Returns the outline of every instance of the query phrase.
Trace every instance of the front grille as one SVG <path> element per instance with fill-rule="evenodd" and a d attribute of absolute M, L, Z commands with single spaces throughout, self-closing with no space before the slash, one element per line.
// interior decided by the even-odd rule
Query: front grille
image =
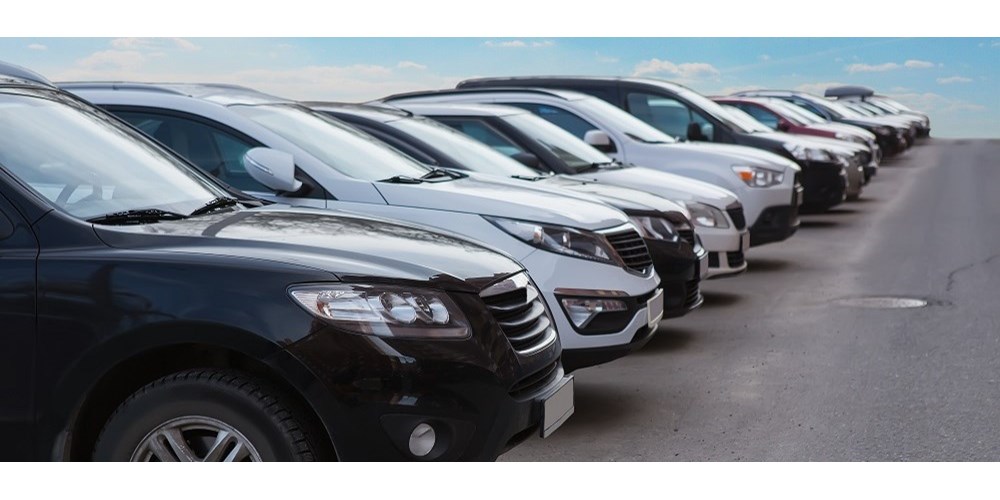
<path fill-rule="evenodd" d="M 559 367 L 558 360 L 536 372 L 518 381 L 509 391 L 510 395 L 516 399 L 519 399 L 525 396 L 529 396 L 535 393 L 540 389 L 545 387 L 558 377 L 559 373 Z"/>
<path fill-rule="evenodd" d="M 679 230 L 678 233 L 680 238 L 684 241 L 688 243 L 692 246 L 695 246 L 696 242 L 695 237 L 695 233 L 693 229 L 686 230 Z"/>
<path fill-rule="evenodd" d="M 743 208 L 741 204 L 736 203 L 727 207 L 726 211 L 732 220 L 737 230 L 743 230 L 746 226 L 746 222 Z"/>
<path fill-rule="evenodd" d="M 719 252 L 710 252 L 708 257 L 709 263 L 709 268 L 720 268 L 720 257 Z"/>
<path fill-rule="evenodd" d="M 640 234 L 635 230 L 630 227 L 622 230 L 615 230 L 604 233 L 604 235 L 620 257 L 626 267 L 641 273 L 645 273 L 653 263 L 645 243 Z"/>
<path fill-rule="evenodd" d="M 523 272 L 489 287 L 480 294 L 480 295 L 513 348 L 521 354 L 531 354 L 545 348 L 555 340 L 556 332 L 551 318 L 538 291 Z"/>
<path fill-rule="evenodd" d="M 687 295 L 686 293 L 684 304 L 686 308 L 690 308 L 699 301 L 700 293 L 700 284 L 699 280 L 691 280 L 686 283 Z"/>
<path fill-rule="evenodd" d="M 730 268 L 736 268 L 740 267 L 744 264 L 745 260 L 744 253 L 741 251 L 737 251 L 735 252 L 727 252 L 727 258 L 728 264 Z"/>

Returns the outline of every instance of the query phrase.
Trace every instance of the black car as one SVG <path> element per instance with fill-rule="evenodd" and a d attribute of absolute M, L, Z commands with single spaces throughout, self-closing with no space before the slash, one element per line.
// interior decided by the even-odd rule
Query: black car
<path fill-rule="evenodd" d="M 844 200 L 846 187 L 844 169 L 849 167 L 841 158 L 809 139 L 779 132 L 762 133 L 747 129 L 737 121 L 732 119 L 720 105 L 693 90 L 678 84 L 653 78 L 544 76 L 481 78 L 462 81 L 456 87 L 460 89 L 511 87 L 539 87 L 572 90 L 597 97 L 623 109 L 638 118 L 672 136 L 693 141 L 704 141 L 740 145 L 765 150 L 795 161 L 802 169 L 801 180 L 804 190 L 803 209 L 822 211 L 839 204 Z"/>
<path fill-rule="evenodd" d="M 679 206 L 667 200 L 644 192 L 598 183 L 580 181 L 566 176 L 551 175 L 555 173 L 575 174 L 579 172 L 565 164 L 565 160 L 535 139 L 511 127 L 500 119 L 489 122 L 524 150 L 533 152 L 518 156 L 534 168 L 528 167 L 437 121 L 417 116 L 397 108 L 312 102 L 304 104 L 359 128 L 420 161 L 440 167 L 506 176 L 546 187 L 555 187 L 589 194 L 621 210 L 635 220 L 640 229 L 647 218 L 663 225 L 665 234 L 652 235 L 647 231 L 644 237 L 664 289 L 664 318 L 683 316 L 704 303 L 700 290 L 701 266 L 707 266 L 707 253 L 696 237 L 692 225 Z"/>
<path fill-rule="evenodd" d="M 916 127 L 916 137 L 929 137 L 931 128 L 929 116 L 925 113 L 913 110 L 895 100 L 883 95 L 877 95 L 873 89 L 867 87 L 849 85 L 845 86 L 830 87 L 825 92 L 823 96 L 841 101 L 860 101 L 875 108 L 870 108 L 879 116 L 893 116 L 911 119 Z"/>
<path fill-rule="evenodd" d="M 550 316 L 522 267 L 508 257 L 460 238 L 376 218 L 259 203 L 239 197 L 117 119 L 52 86 L 40 77 L 20 68 L 0 65 L 0 394 L 0 460 L 256 461 L 261 460 L 423 460 L 492 459 L 533 433 L 549 434 L 572 413 L 572 379 L 563 375 L 559 342 Z M 533 334 L 515 350 L 504 332 L 514 323 L 526 325 L 517 335 Z"/>
<path fill-rule="evenodd" d="M 902 127 L 897 123 L 872 117 L 862 116 L 833 101 L 806 92 L 773 90 L 750 91 L 740 92 L 733 95 L 752 97 L 769 97 L 781 99 L 801 107 L 832 122 L 849 124 L 863 128 L 875 134 L 878 144 L 885 155 L 894 155 L 902 152 L 911 144 L 914 137 L 910 137 L 911 132 L 908 127 Z"/>

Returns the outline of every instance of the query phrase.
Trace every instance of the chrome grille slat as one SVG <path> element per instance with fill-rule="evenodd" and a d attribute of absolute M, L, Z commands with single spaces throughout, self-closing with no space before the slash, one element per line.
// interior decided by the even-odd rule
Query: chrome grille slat
<path fill-rule="evenodd" d="M 515 351 L 523 355 L 529 355 L 539 351 L 555 342 L 556 332 L 540 294 L 523 272 L 493 285 L 482 291 L 480 295 L 495 320 Z"/>
<path fill-rule="evenodd" d="M 648 250 L 643 239 L 636 230 L 630 227 L 612 230 L 603 233 L 627 268 L 644 274 L 652 266 L 652 260 Z"/>

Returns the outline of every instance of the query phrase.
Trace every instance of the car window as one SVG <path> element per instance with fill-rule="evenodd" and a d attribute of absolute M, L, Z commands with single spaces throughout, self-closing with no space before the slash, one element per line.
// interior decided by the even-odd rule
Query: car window
<path fill-rule="evenodd" d="M 696 123 L 702 126 L 702 130 L 710 130 L 703 126 L 709 123 L 704 117 L 679 100 L 652 94 L 637 92 L 628 93 L 626 98 L 630 113 L 634 116 L 671 136 L 681 138 L 687 137 L 689 123 Z M 714 137 L 709 137 L 708 140 L 714 140 Z"/>
<path fill-rule="evenodd" d="M 506 136 L 488 124 L 483 121 L 478 119 L 464 118 L 441 117 L 435 119 L 489 146 L 495 150 L 509 156 L 513 156 L 520 153 L 525 153 L 526 151 Z"/>
<path fill-rule="evenodd" d="M 778 115 L 768 110 L 752 104 L 740 103 L 735 103 L 734 106 L 743 111 L 764 125 L 773 130 L 777 128 L 780 121 Z"/>
<path fill-rule="evenodd" d="M 509 104 L 526 110 L 567 131 L 581 139 L 583 139 L 587 132 L 593 130 L 599 130 L 599 127 L 566 110 L 549 105 L 529 103 L 509 103 Z"/>
<path fill-rule="evenodd" d="M 271 190 L 253 179 L 243 166 L 243 156 L 249 150 L 260 145 L 197 119 L 145 111 L 130 111 L 118 110 L 115 114 L 185 158 L 207 173 L 243 191 L 270 192 Z"/>

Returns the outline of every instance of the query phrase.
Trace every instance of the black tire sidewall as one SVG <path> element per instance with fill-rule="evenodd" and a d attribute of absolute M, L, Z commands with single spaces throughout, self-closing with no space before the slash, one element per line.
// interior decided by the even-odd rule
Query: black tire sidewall
<path fill-rule="evenodd" d="M 129 461 L 141 441 L 153 430 L 169 420 L 186 416 L 199 416 L 210 417 L 226 423 L 244 435 L 259 453 L 263 461 L 289 461 L 296 460 L 292 439 L 260 401 L 233 387 L 222 386 L 212 381 L 166 381 L 162 385 L 150 389 L 123 404 L 108 423 L 95 449 L 94 459 L 100 461 Z"/>

